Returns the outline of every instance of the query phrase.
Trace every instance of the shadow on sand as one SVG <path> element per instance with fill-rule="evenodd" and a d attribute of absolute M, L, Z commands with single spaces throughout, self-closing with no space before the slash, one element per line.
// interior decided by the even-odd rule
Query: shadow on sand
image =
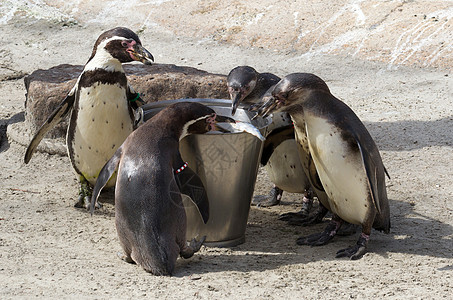
<path fill-rule="evenodd" d="M 316 261 L 343 261 L 348 259 L 335 259 L 335 252 L 355 244 L 360 232 L 350 236 L 337 236 L 327 245 L 317 247 L 303 246 L 296 245 L 295 240 L 299 237 L 322 231 L 326 225 L 326 222 L 309 227 L 291 226 L 282 221 L 277 220 L 278 215 L 268 210 L 251 209 L 255 220 L 266 220 L 265 225 L 248 225 L 246 233 L 246 242 L 241 245 L 234 247 L 226 254 L 220 251 L 218 255 L 208 255 L 196 254 L 202 258 L 187 260 L 178 260 L 178 266 L 175 276 L 180 277 L 196 273 L 208 273 L 228 271 L 247 272 L 274 269 L 287 265 L 300 264 L 305 264 Z M 368 252 L 376 254 L 384 258 L 388 258 L 390 253 L 400 253 L 432 257 L 452 259 L 453 255 L 452 249 L 453 241 L 447 237 L 453 234 L 453 226 L 414 212 L 413 207 L 408 203 L 390 200 L 391 211 L 404 211 L 405 215 L 392 215 L 392 227 L 390 235 L 373 230 L 368 247 Z M 453 265 L 439 266 L 439 271 L 446 271 L 453 270 Z M 218 256 L 222 256 L 222 261 L 209 262 Z M 203 265 L 196 261 L 202 259 Z M 370 259 L 365 255 L 362 260 Z"/>

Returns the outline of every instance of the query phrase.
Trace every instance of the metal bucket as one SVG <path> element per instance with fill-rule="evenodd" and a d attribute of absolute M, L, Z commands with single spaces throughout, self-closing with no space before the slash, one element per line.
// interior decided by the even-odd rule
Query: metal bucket
<path fill-rule="evenodd" d="M 183 159 L 188 162 L 193 171 L 197 173 L 203 182 L 207 192 L 210 206 L 210 215 L 208 223 L 204 224 L 195 205 L 184 195 L 183 200 L 187 217 L 187 230 L 186 235 L 187 239 L 198 238 L 206 235 L 205 246 L 230 247 L 243 243 L 245 239 L 245 232 L 261 154 L 263 145 L 263 141 L 251 134 L 243 132 L 223 133 L 216 133 L 190 135 L 180 140 L 180 152 Z M 272 122 L 270 118 L 258 118 L 252 121 L 253 114 L 243 109 L 238 109 L 233 117 L 231 114 L 231 101 L 222 99 L 177 99 L 148 104 L 142 107 L 145 112 L 145 120 L 150 118 L 168 105 L 180 101 L 199 102 L 212 108 L 217 114 L 230 117 L 238 121 L 252 123 L 265 137 L 267 126 Z"/>

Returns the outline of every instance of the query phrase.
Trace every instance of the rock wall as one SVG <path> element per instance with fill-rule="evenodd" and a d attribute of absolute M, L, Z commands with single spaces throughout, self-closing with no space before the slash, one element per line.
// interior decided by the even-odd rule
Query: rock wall
<path fill-rule="evenodd" d="M 66 0 L 43 1 L 62 14 L 59 18 L 67 18 L 69 22 L 113 24 L 123 24 L 151 37 L 155 27 L 172 32 L 177 35 L 230 43 L 247 47 L 257 47 L 286 52 L 297 52 L 309 59 L 313 55 L 329 53 L 334 55 L 353 56 L 362 59 L 385 62 L 392 68 L 401 65 L 410 65 L 424 67 L 438 67 L 448 69 L 453 65 L 453 6 L 450 0 L 428 1 L 391 1 L 337 0 L 331 1 L 297 0 L 292 1 L 278 0 L 225 1 L 215 0 L 175 0 L 153 1 L 136 0 L 124 5 L 122 1 L 106 1 L 94 2 Z"/>

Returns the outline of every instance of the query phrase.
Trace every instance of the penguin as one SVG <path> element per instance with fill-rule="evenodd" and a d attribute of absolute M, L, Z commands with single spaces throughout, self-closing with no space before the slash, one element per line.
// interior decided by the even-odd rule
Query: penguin
<path fill-rule="evenodd" d="M 328 196 L 329 208 L 333 214 L 332 220 L 323 232 L 298 239 L 296 244 L 317 246 L 325 244 L 333 238 L 344 221 L 362 226 L 362 231 L 355 245 L 338 251 L 335 257 L 348 257 L 352 259 L 360 259 L 367 251 L 367 246 L 372 228 L 386 233 L 390 233 L 390 211 L 385 182 L 385 174 L 390 178 L 381 158 L 378 148 L 364 125 L 351 108 L 331 94 L 327 84 L 316 75 L 307 73 L 293 73 L 285 77 L 276 85 L 271 93 L 272 97 L 260 106 L 257 115 L 265 116 L 274 111 L 284 111 L 289 113 L 294 123 L 297 136 L 306 135 L 310 152 L 321 183 Z"/>
<path fill-rule="evenodd" d="M 245 104 L 249 106 L 258 103 L 268 89 L 280 81 L 279 77 L 271 73 L 258 73 L 253 67 L 247 66 L 239 66 L 232 69 L 227 76 L 227 86 L 232 102 L 232 115 L 234 115 L 240 103 Z"/>
<path fill-rule="evenodd" d="M 79 199 L 75 206 L 88 208 L 91 195 L 91 188 L 95 183 L 100 170 L 126 138 L 137 126 L 134 110 L 140 106 L 141 98 L 128 83 L 122 64 L 127 62 L 136 61 L 149 65 L 154 59 L 151 53 L 143 47 L 138 36 L 128 28 L 117 27 L 101 34 L 96 41 L 91 55 L 76 83 L 66 97 L 52 113 L 33 137 L 26 151 L 24 161 L 29 162 L 36 148 L 46 133 L 71 112 L 66 138 L 68 153 L 71 163 L 80 183 Z M 107 186 L 113 186 L 115 182 L 114 176 Z"/>
<path fill-rule="evenodd" d="M 216 122 L 235 122 L 230 118 L 217 115 L 211 108 L 197 102 L 177 102 L 165 108 L 134 131 L 117 150 L 101 171 L 94 187 L 91 202 L 91 212 L 93 213 L 95 204 L 101 190 L 107 183 L 116 170 L 118 171 L 115 189 L 115 222 L 119 240 L 124 252 L 122 259 L 130 263 L 137 263 L 146 271 L 156 275 L 172 275 L 178 255 L 184 258 L 189 258 L 200 249 L 205 237 L 198 241 L 194 239 L 187 246 L 186 239 L 186 215 L 180 193 L 186 194 L 196 203 L 205 224 L 209 217 L 209 204 L 206 192 L 201 180 L 182 159 L 179 150 L 179 141 L 186 135 L 196 133 L 200 134 L 217 129 Z"/>
<path fill-rule="evenodd" d="M 279 204 L 284 191 L 295 193 L 304 193 L 302 208 L 299 212 L 281 215 L 280 219 L 289 221 L 296 225 L 301 224 L 306 224 L 313 201 L 313 192 L 303 166 L 300 160 L 294 133 L 294 128 L 289 114 L 285 113 L 275 113 L 273 116 L 273 121 L 268 127 L 268 134 L 265 141 L 261 158 L 261 162 L 274 185 L 267 197 L 255 197 L 252 201 L 253 205 L 265 207 Z M 239 66 L 232 69 L 227 76 L 227 85 L 229 94 L 232 101 L 232 116 L 236 111 L 237 107 L 242 104 L 251 108 L 262 99 L 270 96 L 269 91 L 271 91 L 274 85 L 280 81 L 279 77 L 271 73 L 260 73 L 250 66 Z M 311 223 L 320 222 L 327 211 L 321 204 L 321 209 L 315 213 Z"/>

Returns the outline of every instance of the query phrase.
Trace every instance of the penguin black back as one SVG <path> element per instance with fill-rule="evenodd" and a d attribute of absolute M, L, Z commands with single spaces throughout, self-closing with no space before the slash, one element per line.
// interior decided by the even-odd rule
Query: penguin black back
<path fill-rule="evenodd" d="M 101 190 L 115 170 L 118 170 L 115 197 L 115 215 L 117 232 L 125 254 L 124 260 L 137 263 L 147 271 L 157 275 L 172 275 L 178 254 L 187 259 L 198 251 L 204 239 L 198 242 L 193 240 L 190 245 L 186 245 L 186 217 L 180 193 L 189 194 L 199 209 L 205 223 L 209 215 L 209 206 L 206 192 L 200 179 L 183 161 L 179 152 L 179 140 L 188 134 L 203 133 L 215 129 L 215 122 L 218 117 L 212 109 L 199 103 L 180 102 L 169 106 L 142 125 L 129 136 L 101 171 L 95 186 L 91 203 L 92 210 Z"/>

